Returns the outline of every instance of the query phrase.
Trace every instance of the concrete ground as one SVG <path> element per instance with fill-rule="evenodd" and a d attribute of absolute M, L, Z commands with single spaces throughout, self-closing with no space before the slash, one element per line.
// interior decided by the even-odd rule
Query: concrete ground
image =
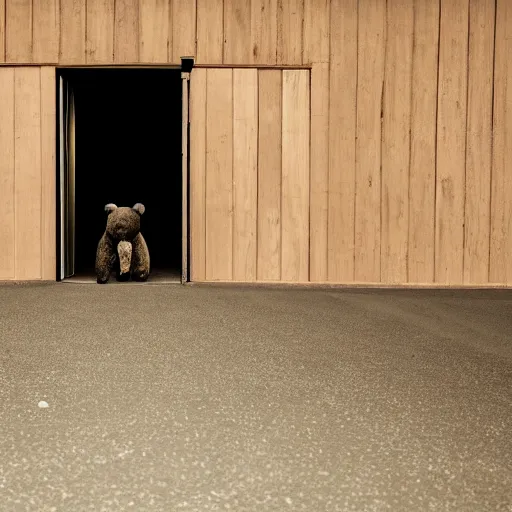
<path fill-rule="evenodd" d="M 415 291 L 275 290 L 247 288 L 69 284 L 0 286 L 0 510 L 5 511 L 311 511 L 512 511 L 512 291 Z"/>

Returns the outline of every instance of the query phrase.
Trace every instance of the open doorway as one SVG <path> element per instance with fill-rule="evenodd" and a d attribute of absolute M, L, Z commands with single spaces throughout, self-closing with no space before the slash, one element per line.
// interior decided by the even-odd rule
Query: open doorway
<path fill-rule="evenodd" d="M 141 230 L 150 251 L 151 271 L 149 281 L 180 281 L 182 267 L 182 128 L 181 77 L 179 69 L 64 69 L 60 71 L 60 94 L 66 96 L 60 104 L 66 104 L 64 119 L 65 130 L 61 129 L 61 142 L 65 147 L 66 161 L 64 165 L 61 158 L 61 180 L 67 184 L 61 209 L 66 220 L 61 224 L 63 250 L 61 254 L 66 263 L 61 262 L 61 277 L 85 281 L 95 282 L 94 266 L 97 244 L 105 229 L 107 215 L 103 207 L 108 203 L 114 203 L 118 206 L 132 206 L 136 203 L 144 203 L 145 211 L 141 219 Z"/>

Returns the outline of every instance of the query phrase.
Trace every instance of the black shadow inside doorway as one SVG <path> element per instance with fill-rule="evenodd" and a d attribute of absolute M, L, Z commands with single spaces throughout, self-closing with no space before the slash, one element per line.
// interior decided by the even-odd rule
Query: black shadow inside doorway
<path fill-rule="evenodd" d="M 67 70 L 66 77 L 72 85 L 75 99 L 75 155 L 75 276 L 85 275 L 93 276 L 96 246 L 105 228 L 106 220 L 105 205 L 111 202 L 119 206 L 133 206 L 136 202 L 144 203 L 146 210 L 141 220 L 141 230 L 149 247 L 152 270 L 150 279 L 161 278 L 178 281 L 181 272 L 182 190 L 181 157 L 181 80 L 179 69 L 89 69 Z"/>

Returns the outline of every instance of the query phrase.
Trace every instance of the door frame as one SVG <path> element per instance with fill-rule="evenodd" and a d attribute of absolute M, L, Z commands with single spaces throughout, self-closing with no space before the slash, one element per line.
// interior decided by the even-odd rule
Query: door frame
<path fill-rule="evenodd" d="M 186 284 L 190 279 L 190 260 L 189 256 L 190 250 L 190 226 L 189 219 L 190 215 L 189 210 L 190 207 L 189 194 L 190 167 L 189 162 L 189 145 L 190 129 L 189 112 L 190 96 L 189 92 L 190 76 L 194 63 L 194 57 L 181 57 L 182 100 L 182 132 L 181 136 L 182 142 L 182 237 L 182 260 L 181 283 Z"/>
<path fill-rule="evenodd" d="M 57 253 L 57 280 L 63 280 L 74 274 L 75 248 L 75 222 L 74 218 L 75 206 L 75 156 L 74 152 L 75 144 L 74 99 L 73 90 L 69 81 L 64 78 L 62 74 L 58 73 L 57 78 L 58 102 L 57 122 L 58 128 L 58 153 L 59 157 L 57 198 L 59 198 L 59 216 L 58 221 L 59 231 L 59 247 Z"/>
<path fill-rule="evenodd" d="M 182 93 L 182 166 L 182 203 L 181 218 L 182 226 L 181 257 L 182 263 L 180 281 L 182 285 L 190 281 L 190 256 L 189 189 L 189 123 L 189 106 L 190 96 L 189 92 L 190 74 L 194 65 L 194 56 L 181 57 L 181 66 L 171 65 L 167 66 L 157 65 L 100 65 L 86 66 L 80 65 L 72 66 L 56 66 L 57 76 L 56 84 L 57 106 L 57 152 L 59 156 L 57 166 L 57 196 L 60 204 L 57 210 L 57 225 L 60 233 L 57 238 L 56 259 L 56 273 L 57 281 L 62 281 L 67 278 L 65 270 L 67 257 L 69 259 L 66 240 L 70 233 L 67 227 L 67 218 L 70 214 L 66 210 L 65 198 L 68 202 L 66 183 L 68 179 L 69 162 L 66 162 L 67 149 L 67 138 L 64 132 L 68 127 L 65 119 L 64 102 L 66 94 L 65 87 L 66 83 L 61 72 L 70 69 L 181 69 Z"/>

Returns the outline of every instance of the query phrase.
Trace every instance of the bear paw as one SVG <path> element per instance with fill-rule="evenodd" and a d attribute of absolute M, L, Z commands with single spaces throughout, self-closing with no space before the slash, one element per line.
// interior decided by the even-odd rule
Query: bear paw
<path fill-rule="evenodd" d="M 134 281 L 143 282 L 147 280 L 149 276 L 149 273 L 146 271 L 134 271 L 132 275 L 132 278 Z"/>

